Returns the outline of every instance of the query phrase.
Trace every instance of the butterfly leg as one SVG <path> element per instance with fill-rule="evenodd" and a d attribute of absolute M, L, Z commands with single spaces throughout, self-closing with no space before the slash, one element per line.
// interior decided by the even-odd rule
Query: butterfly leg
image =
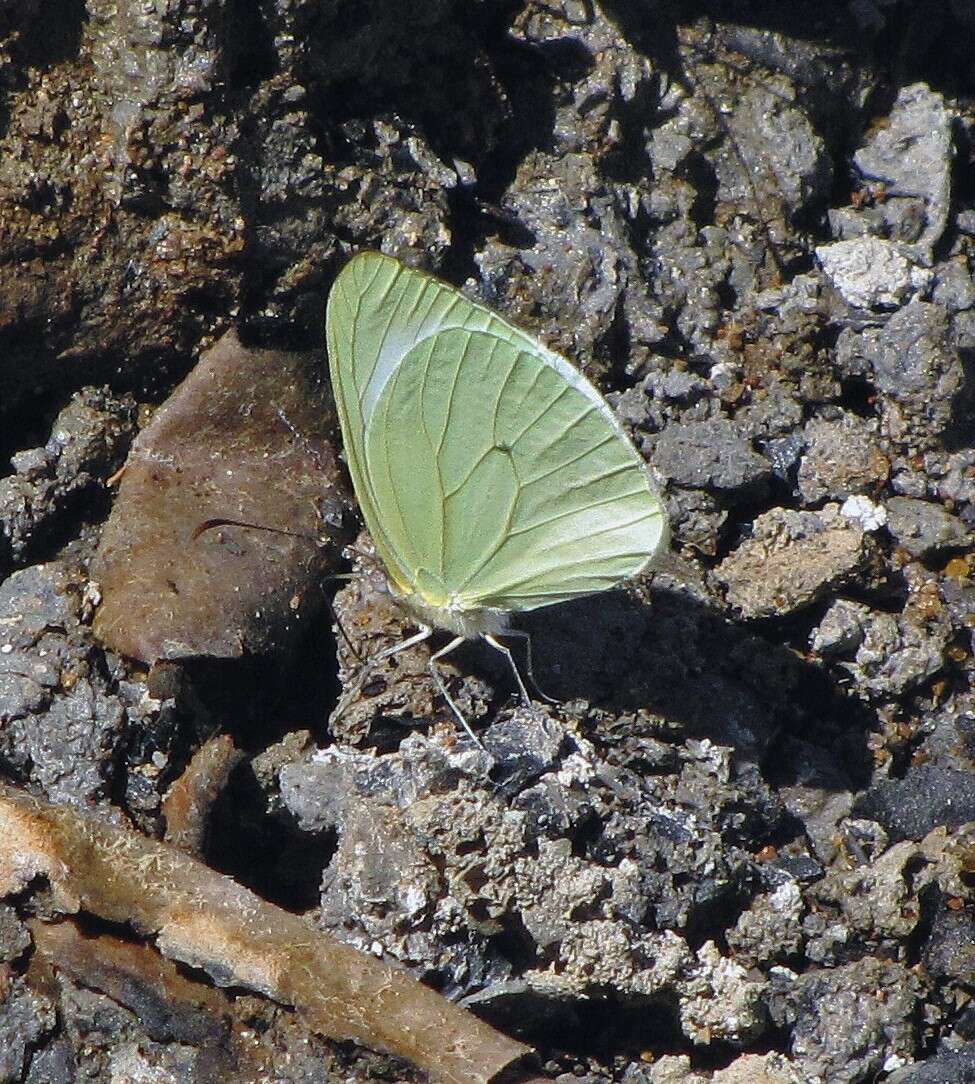
<path fill-rule="evenodd" d="M 429 668 L 440 693 L 463 728 L 473 741 L 477 747 L 483 749 L 483 744 L 471 728 L 463 713 L 450 695 L 445 683 L 437 667 L 437 662 L 459 646 L 465 641 L 465 637 L 459 636 L 431 655 L 429 662 Z"/>
<path fill-rule="evenodd" d="M 486 633 L 482 636 L 487 643 L 506 657 L 510 667 L 515 676 L 516 680 L 523 703 L 526 707 L 531 708 L 532 702 L 526 687 L 516 664 L 511 650 L 492 635 Z"/>
<path fill-rule="evenodd" d="M 433 632 L 432 627 L 421 625 L 419 630 L 416 634 L 380 651 L 365 661 L 355 678 L 353 690 L 361 688 L 369 674 L 380 662 L 429 639 Z"/>
<path fill-rule="evenodd" d="M 367 667 L 370 667 L 382 661 L 429 639 L 433 632 L 432 628 L 422 624 L 417 633 L 400 642 L 382 650 L 367 660 Z"/>
<path fill-rule="evenodd" d="M 532 643 L 530 634 L 524 630 L 516 629 L 508 629 L 504 631 L 504 636 L 520 638 L 525 642 L 526 666 L 526 671 L 529 679 L 535 690 L 544 701 L 553 704 L 560 704 L 560 700 L 549 695 L 541 688 L 535 676 L 533 668 Z M 493 637 L 484 637 L 491 645 L 504 652 L 507 650 L 494 641 Z M 517 676 L 518 672 L 508 652 L 512 667 Z"/>

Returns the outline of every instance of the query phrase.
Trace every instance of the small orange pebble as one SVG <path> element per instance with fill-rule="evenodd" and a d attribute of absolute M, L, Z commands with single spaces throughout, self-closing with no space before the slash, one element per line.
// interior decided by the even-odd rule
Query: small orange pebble
<path fill-rule="evenodd" d="M 965 901 L 958 897 L 951 897 L 946 900 L 946 907 L 953 911 L 960 911 L 964 909 L 965 905 Z"/>
<path fill-rule="evenodd" d="M 930 580 L 921 584 L 911 600 L 917 617 L 923 620 L 937 620 L 945 609 L 935 581 Z"/>
<path fill-rule="evenodd" d="M 737 352 L 742 349 L 744 342 L 745 327 L 735 321 L 731 321 L 719 327 L 716 333 L 717 338 L 726 342 L 730 349 Z"/>
<path fill-rule="evenodd" d="M 755 856 L 757 861 L 764 862 L 772 861 L 778 857 L 778 850 L 773 844 L 768 844 L 757 852 Z"/>
<path fill-rule="evenodd" d="M 971 558 L 967 557 L 955 557 L 948 561 L 943 570 L 945 575 L 953 579 L 963 580 L 969 577 L 971 570 L 970 562 Z"/>

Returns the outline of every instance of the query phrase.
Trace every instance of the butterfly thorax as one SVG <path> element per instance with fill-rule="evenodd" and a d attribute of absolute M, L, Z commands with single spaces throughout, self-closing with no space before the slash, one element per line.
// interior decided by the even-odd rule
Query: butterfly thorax
<path fill-rule="evenodd" d="M 424 592 L 408 589 L 402 590 L 390 580 L 390 591 L 397 600 L 412 616 L 425 625 L 446 630 L 468 639 L 474 639 L 483 635 L 502 635 L 509 627 L 509 616 L 505 611 L 484 607 L 476 608 L 464 607 L 457 599 L 433 597 Z"/>

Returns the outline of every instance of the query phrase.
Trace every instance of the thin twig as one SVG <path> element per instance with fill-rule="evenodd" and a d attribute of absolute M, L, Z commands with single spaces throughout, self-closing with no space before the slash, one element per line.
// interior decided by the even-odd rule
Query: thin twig
<path fill-rule="evenodd" d="M 115 923 L 126 923 L 145 936 L 155 936 L 157 947 L 165 956 L 206 970 L 217 984 L 247 988 L 298 1010 L 314 1030 L 332 1039 L 349 1040 L 406 1058 L 444 1084 L 494 1084 L 526 1078 L 519 1065 L 530 1049 L 507 1037 L 398 969 L 364 954 L 314 928 L 308 921 L 274 906 L 177 849 L 62 806 L 41 801 L 0 784 L 0 895 L 21 894 L 36 877 L 47 879 L 54 908 L 69 915 L 84 911 Z"/>

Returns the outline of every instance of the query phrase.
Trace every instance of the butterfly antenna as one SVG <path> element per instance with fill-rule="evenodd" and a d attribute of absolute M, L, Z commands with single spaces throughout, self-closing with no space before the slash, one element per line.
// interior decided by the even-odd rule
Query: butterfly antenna
<path fill-rule="evenodd" d="M 228 518 L 213 518 L 204 521 L 197 526 L 191 537 L 191 541 L 195 541 L 203 534 L 213 529 L 226 526 L 233 526 L 279 534 L 311 542 L 316 545 L 322 545 L 322 540 L 318 537 L 280 527 L 277 527 Z"/>
<path fill-rule="evenodd" d="M 533 687 L 543 700 L 549 703 L 556 704 L 561 703 L 558 699 L 550 696 L 541 688 L 534 674 L 530 634 L 522 630 L 506 629 L 503 635 L 520 638 L 525 642 L 526 666 L 526 672 Z M 531 700 L 524 682 L 510 649 L 490 634 L 485 634 L 483 638 L 487 643 L 506 657 L 516 680 L 525 707 L 531 707 Z"/>

